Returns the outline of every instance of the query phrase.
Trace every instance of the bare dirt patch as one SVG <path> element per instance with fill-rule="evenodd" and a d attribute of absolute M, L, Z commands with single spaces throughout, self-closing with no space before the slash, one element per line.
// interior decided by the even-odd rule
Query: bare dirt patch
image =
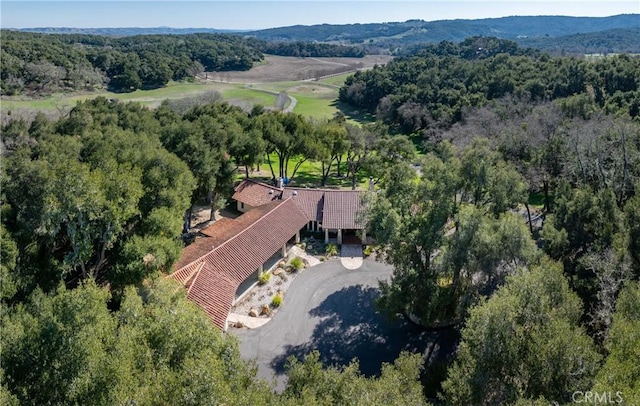
<path fill-rule="evenodd" d="M 362 58 L 310 58 L 296 57 L 266 56 L 264 62 L 247 71 L 217 72 L 208 72 L 206 75 L 208 79 L 223 82 L 248 83 L 259 83 L 306 80 L 346 72 L 370 68 L 377 64 L 382 65 L 391 60 L 392 56 L 382 55 L 369 55 Z"/>
<path fill-rule="evenodd" d="M 335 94 L 335 89 L 326 86 L 307 84 L 302 85 L 298 85 L 288 89 L 288 92 L 294 93 L 309 94 Z"/>

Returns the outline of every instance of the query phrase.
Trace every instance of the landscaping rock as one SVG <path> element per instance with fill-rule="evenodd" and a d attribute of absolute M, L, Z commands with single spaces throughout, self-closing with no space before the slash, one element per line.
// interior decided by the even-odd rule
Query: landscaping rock
<path fill-rule="evenodd" d="M 259 316 L 258 311 L 254 308 L 253 308 L 249 310 L 249 316 L 252 317 L 257 317 Z"/>
<path fill-rule="evenodd" d="M 242 322 L 238 321 L 236 321 L 234 325 L 235 328 L 243 328 L 244 326 L 244 324 Z"/>
<path fill-rule="evenodd" d="M 271 310 L 269 306 L 267 305 L 263 305 L 261 311 L 261 315 L 269 315 Z"/>
<path fill-rule="evenodd" d="M 286 266 L 286 262 L 284 261 L 280 261 L 278 264 L 278 265 L 280 268 L 284 268 Z"/>
<path fill-rule="evenodd" d="M 285 271 L 282 268 L 278 268 L 273 271 L 273 275 L 277 276 L 281 274 L 281 273 Z"/>

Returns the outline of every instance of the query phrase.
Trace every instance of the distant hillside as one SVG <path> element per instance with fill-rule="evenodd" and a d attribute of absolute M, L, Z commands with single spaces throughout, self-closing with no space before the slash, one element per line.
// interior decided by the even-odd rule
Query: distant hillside
<path fill-rule="evenodd" d="M 52 34 L 71 34 L 98 35 L 118 37 L 141 35 L 162 35 L 167 34 L 178 35 L 198 33 L 238 33 L 243 31 L 208 28 L 182 28 L 160 27 L 151 27 L 147 28 L 135 27 L 113 28 L 80 28 L 58 27 L 36 27 L 34 28 L 26 28 L 15 30 L 17 31 Z"/>
<path fill-rule="evenodd" d="M 607 17 L 524 16 L 471 20 L 447 20 L 428 22 L 420 20 L 410 20 L 405 22 L 364 24 L 295 26 L 261 30 L 245 33 L 267 41 L 286 41 L 299 40 L 303 41 L 342 42 L 354 44 L 373 44 L 377 43 L 388 44 L 409 44 L 421 42 L 439 42 L 444 40 L 458 42 L 472 36 L 490 36 L 509 39 L 528 37 L 553 37 L 610 30 L 640 27 L 640 13 Z"/>
<path fill-rule="evenodd" d="M 166 27 L 144 28 L 59 28 L 46 27 L 21 29 L 20 31 L 54 34 L 86 34 L 117 37 L 157 34 L 229 33 L 256 38 L 270 43 L 262 51 L 280 55 L 303 56 L 359 56 L 363 54 L 392 53 L 397 55 L 410 54 L 427 44 L 447 41 L 458 43 L 470 37 L 494 37 L 516 41 L 524 46 L 557 53 L 617 53 L 621 52 L 640 53 L 640 13 L 605 17 L 523 16 L 470 20 L 445 20 L 429 22 L 421 20 L 412 20 L 401 22 L 335 25 L 327 24 L 307 26 L 299 25 L 253 31 L 235 31 L 206 28 L 174 28 Z M 321 49 L 318 43 L 346 45 L 346 48 Z"/>
<path fill-rule="evenodd" d="M 640 53 L 640 27 L 623 29 L 615 29 L 591 33 L 554 37 L 528 38 L 516 40 L 520 45 L 545 51 L 555 53 L 582 54 L 592 54 L 597 53 L 601 54 L 618 53 Z"/>

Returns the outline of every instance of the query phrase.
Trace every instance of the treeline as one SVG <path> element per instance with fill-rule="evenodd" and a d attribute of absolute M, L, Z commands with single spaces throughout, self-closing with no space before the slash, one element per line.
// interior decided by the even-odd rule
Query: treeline
<path fill-rule="evenodd" d="M 236 169 L 259 164 L 273 166 L 265 154 L 276 155 L 282 172 L 272 174 L 295 179 L 295 173 L 287 171 L 289 160 L 319 159 L 329 168 L 346 153 L 350 175 L 361 174 L 366 160 L 382 174 L 386 167 L 380 154 L 374 161 L 374 146 L 398 160 L 403 154 L 388 146 L 395 146 L 382 127 L 347 126 L 342 116 L 326 122 L 312 122 L 296 114 L 266 112 L 258 106 L 250 112 L 222 103 L 195 107 L 184 113 L 175 112 L 167 102 L 155 110 L 100 98 L 80 103 L 67 115 L 53 122 L 40 113 L 31 123 L 15 119 L 2 128 L 4 153 L 1 181 L 2 224 L 0 228 L 1 268 L 2 334 L 0 338 L 0 404 L 115 404 L 126 403 L 151 404 L 347 404 L 423 404 L 424 400 L 419 380 L 420 356 L 403 355 L 392 365 L 384 366 L 380 378 L 366 378 L 358 372 L 357 362 L 345 367 L 324 369 L 317 355 L 289 363 L 287 387 L 282 395 L 274 394 L 268 385 L 257 378 L 255 369 L 241 360 L 236 342 L 215 329 L 205 314 L 186 300 L 184 289 L 163 278 L 180 254 L 190 206 L 198 202 L 210 202 L 213 212 L 231 195 Z M 413 146 L 405 139 L 403 145 L 413 153 Z"/>
<path fill-rule="evenodd" d="M 267 42 L 263 49 L 263 52 L 274 55 L 300 57 L 352 57 L 359 58 L 364 57 L 366 53 L 363 47 L 338 45 L 334 44 L 305 42 L 299 40 L 294 42 Z"/>
<path fill-rule="evenodd" d="M 288 43 L 268 43 L 261 40 L 228 34 L 144 35 L 117 38 L 97 35 L 69 34 L 41 34 L 2 30 L 0 93 L 4 95 L 32 94 L 39 95 L 68 90 L 93 90 L 104 87 L 119 93 L 164 86 L 171 80 L 191 79 L 204 71 L 238 71 L 250 69 L 254 63 L 263 59 L 263 53 L 286 56 L 315 57 L 363 57 L 365 52 L 360 48 L 336 45 L 300 42 Z"/>
<path fill-rule="evenodd" d="M 508 95 L 513 95 L 531 100 L 552 100 L 582 95 L 609 112 L 621 110 L 635 118 L 640 112 L 640 59 L 624 55 L 590 61 L 574 58 L 552 57 L 545 55 L 510 55 L 524 52 L 513 48 L 513 44 L 499 40 L 476 39 L 478 45 L 474 53 L 473 47 L 461 48 L 450 43 L 445 43 L 425 49 L 422 56 L 395 59 L 385 66 L 366 71 L 360 71 L 349 77 L 340 91 L 340 100 L 354 106 L 374 111 L 378 119 L 396 126 L 404 133 L 419 132 L 435 128 L 446 128 L 461 120 L 463 111 L 470 107 L 478 107 Z M 480 45 L 488 43 L 499 44 L 492 49 L 507 51 L 478 59 L 487 51 Z"/>
<path fill-rule="evenodd" d="M 422 44 L 406 47 L 400 51 L 400 56 L 404 56 L 427 57 L 431 56 L 444 57 L 455 57 L 467 60 L 483 59 L 501 54 L 508 54 L 512 56 L 523 56 L 538 57 L 542 54 L 537 50 L 530 48 L 519 47 L 517 43 L 513 41 L 491 37 L 484 37 L 474 36 L 457 43 L 449 41 L 443 41 L 436 44 Z"/>
<path fill-rule="evenodd" d="M 249 70 L 256 61 L 263 58 L 257 41 L 232 35 L 216 34 L 194 34 L 182 36 L 160 35 L 140 36 L 117 38 L 89 35 L 36 34 L 2 30 L 1 87 L 2 94 L 11 95 L 26 93 L 42 94 L 63 90 L 92 90 L 105 86 L 114 91 L 125 92 L 143 88 L 162 87 L 170 81 L 191 78 L 202 71 Z"/>

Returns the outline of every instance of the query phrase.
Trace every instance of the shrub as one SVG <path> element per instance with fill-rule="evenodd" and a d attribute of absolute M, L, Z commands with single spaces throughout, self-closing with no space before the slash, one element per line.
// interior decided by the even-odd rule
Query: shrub
<path fill-rule="evenodd" d="M 271 302 L 271 306 L 272 306 L 275 308 L 281 306 L 283 299 L 281 295 L 280 294 L 276 294 L 273 298 Z"/>
<path fill-rule="evenodd" d="M 263 272 L 262 271 L 259 275 L 258 280 L 259 285 L 263 285 L 269 282 L 271 274 L 267 271 Z"/>
<path fill-rule="evenodd" d="M 298 271 L 304 268 L 304 264 L 301 258 L 300 257 L 296 257 L 292 259 L 290 264 L 294 270 L 294 271 Z"/>
<path fill-rule="evenodd" d="M 373 252 L 373 246 L 369 245 L 368 246 L 367 245 L 363 251 L 363 255 L 366 257 L 369 257 Z"/>
<path fill-rule="evenodd" d="M 338 249 L 336 245 L 334 244 L 328 244 L 326 247 L 326 255 L 329 256 L 336 256 L 338 253 Z"/>

